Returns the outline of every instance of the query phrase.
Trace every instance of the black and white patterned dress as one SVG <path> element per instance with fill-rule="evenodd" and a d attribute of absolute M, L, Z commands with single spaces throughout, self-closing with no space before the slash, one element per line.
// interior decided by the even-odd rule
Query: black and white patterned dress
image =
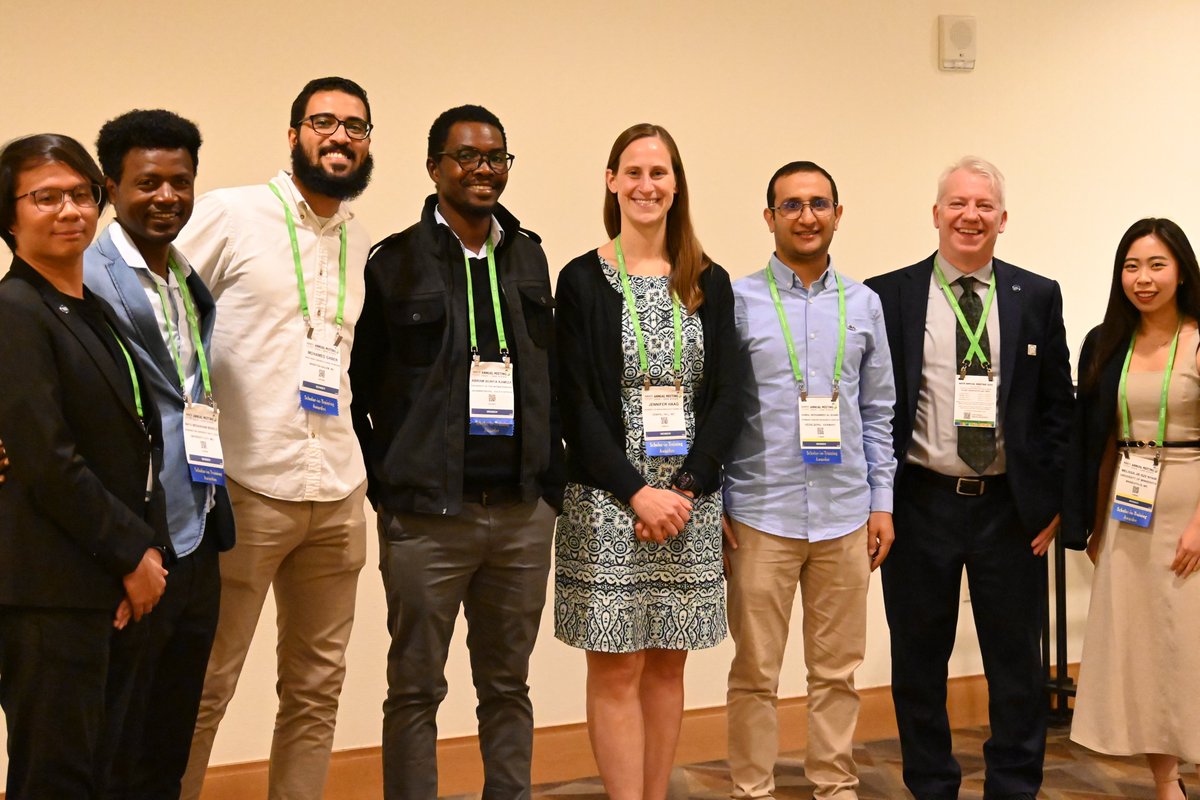
<path fill-rule="evenodd" d="M 639 541 L 635 535 L 632 508 L 604 490 L 569 482 L 556 532 L 555 601 L 555 636 L 564 642 L 592 651 L 626 653 L 650 648 L 688 650 L 713 647 L 727 636 L 722 567 L 721 495 L 718 491 L 699 499 L 683 532 L 661 544 Z M 627 306 L 622 297 L 622 410 L 626 425 L 625 454 L 652 487 L 667 488 L 685 456 L 647 456 L 645 450 L 641 405 L 642 379 L 634 330 Z M 674 347 L 672 308 L 666 277 L 629 276 L 645 341 L 652 385 L 672 385 Z M 683 310 L 682 384 L 689 448 L 695 437 L 694 392 L 704 372 L 703 330 L 700 318 Z M 602 269 L 613 291 L 622 294 L 618 270 L 601 258 Z"/>

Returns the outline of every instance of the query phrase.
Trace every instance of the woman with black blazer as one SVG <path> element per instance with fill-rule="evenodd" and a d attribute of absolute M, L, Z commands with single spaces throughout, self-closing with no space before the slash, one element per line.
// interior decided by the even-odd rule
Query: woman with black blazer
<path fill-rule="evenodd" d="M 104 203 L 100 170 L 79 143 L 65 136 L 45 134 L 15 140 L 0 150 L 0 234 L 15 256 L 0 285 L 0 435 L 12 463 L 0 492 L 0 698 L 8 729 L 7 798 L 87 798 L 100 796 L 129 692 L 137 691 L 129 675 L 109 675 L 110 649 L 139 646 L 135 621 L 150 611 L 165 588 L 164 558 L 170 555 L 162 496 L 156 480 L 160 452 L 156 417 L 131 357 L 132 347 L 120 338 L 110 308 L 83 287 L 83 254 L 92 239 Z"/>
<path fill-rule="evenodd" d="M 1062 527 L 1065 546 L 1086 550 L 1096 565 L 1071 737 L 1095 751 L 1116 755 L 1146 754 L 1159 800 L 1185 800 L 1179 760 L 1200 761 L 1200 697 L 1194 687 L 1200 669 L 1200 636 L 1196 635 L 1200 601 L 1200 431 L 1200 267 L 1186 234 L 1169 219 L 1142 219 L 1129 228 L 1118 245 L 1105 321 L 1087 335 L 1081 354 L 1078 402 L 1068 463 Z"/>
<path fill-rule="evenodd" d="M 721 553 L 720 467 L 742 421 L 732 292 L 728 274 L 706 257 L 691 227 L 685 174 L 674 139 L 660 126 L 640 123 L 623 132 L 614 143 L 607 164 L 604 221 L 611 241 L 569 263 L 559 275 L 557 320 L 561 362 L 561 401 L 569 480 L 556 536 L 556 637 L 587 652 L 587 710 L 593 749 L 608 795 L 615 798 L 665 798 L 682 715 L 684 666 L 688 650 L 716 646 L 726 635 Z"/>

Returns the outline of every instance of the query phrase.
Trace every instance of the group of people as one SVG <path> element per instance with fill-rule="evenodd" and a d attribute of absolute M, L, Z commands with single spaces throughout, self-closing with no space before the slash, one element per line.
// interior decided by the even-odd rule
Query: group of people
<path fill-rule="evenodd" d="M 265 183 L 193 196 L 201 137 L 194 124 L 169 111 L 131 111 L 105 123 L 97 139 L 99 166 L 75 139 L 50 133 L 19 138 L 0 150 L 0 235 L 15 254 L 0 295 L 0 647 L 0 698 L 9 732 L 8 797 L 198 798 L 216 730 L 235 689 L 268 589 L 278 605 L 278 700 L 268 786 L 272 800 L 319 798 L 324 789 L 365 541 L 364 500 L 376 510 L 390 644 L 383 718 L 383 783 L 388 800 L 437 796 L 436 719 L 454 622 L 465 612 L 487 798 L 529 798 L 534 716 L 526 680 L 553 566 L 555 636 L 586 652 L 588 733 L 607 793 L 618 800 L 665 798 L 680 730 L 686 653 L 735 639 L 727 693 L 732 797 L 771 798 L 778 747 L 777 691 L 795 592 L 801 593 L 809 723 L 805 770 L 821 800 L 857 798 L 852 739 L 860 707 L 853 674 L 865 656 L 869 575 L 881 566 L 905 784 L 917 799 L 957 798 L 962 773 L 951 752 L 945 690 L 965 568 L 990 695 L 985 798 L 1035 798 L 1041 784 L 1046 722 L 1040 647 L 1046 552 L 1056 534 L 1097 561 L 1073 737 L 1101 753 L 1147 754 L 1160 800 L 1184 798 L 1178 762 L 1200 760 L 1200 703 L 1187 688 L 1200 658 L 1189 620 L 1200 608 L 1200 473 L 1200 269 L 1186 235 L 1167 219 L 1140 220 L 1119 243 L 1105 319 L 1083 344 L 1079 400 L 1074 399 L 1059 285 L 993 256 L 1007 220 L 1002 173 L 984 159 L 961 158 L 940 177 L 933 213 L 938 249 L 922 262 L 859 283 L 835 268 L 828 252 L 844 211 L 833 175 L 812 161 L 790 161 L 769 178 L 763 216 L 774 247 L 764 266 L 736 282 L 704 252 L 690 218 L 687 178 L 676 142 L 660 125 L 636 124 L 616 137 L 604 171 L 604 242 L 563 267 L 554 292 L 540 239 L 499 203 L 515 161 L 500 119 L 480 105 L 446 110 L 430 128 L 425 165 L 434 187 L 414 225 L 373 245 L 347 203 L 366 189 L 372 172 L 370 102 L 358 83 L 334 77 L 311 80 L 293 102 L 287 131 L 292 166 Z M 99 216 L 109 202 L 117 214 L 93 243 Z"/>

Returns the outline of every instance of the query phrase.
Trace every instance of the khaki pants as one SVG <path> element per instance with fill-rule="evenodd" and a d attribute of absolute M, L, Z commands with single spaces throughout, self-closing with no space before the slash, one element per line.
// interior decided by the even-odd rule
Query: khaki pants
<path fill-rule="evenodd" d="M 269 588 L 273 588 L 277 608 L 278 638 L 277 647 L 279 704 L 271 750 L 268 797 L 272 800 L 317 800 L 322 797 L 331 754 L 338 701 L 345 673 L 345 652 L 352 626 L 358 575 L 365 561 L 365 483 L 343 500 L 324 502 L 275 500 L 227 481 L 237 525 L 237 545 L 220 556 L 221 606 L 216 636 L 209 662 L 181 800 L 198 799 L 217 728 L 233 695 Z"/>
<path fill-rule="evenodd" d="M 734 520 L 732 525 L 740 547 L 730 553 L 731 573 L 728 584 L 728 622 L 736 647 L 728 684 L 729 762 L 734 785 L 733 798 L 770 798 L 775 788 L 773 772 L 778 753 L 777 692 L 796 586 L 800 586 L 803 608 L 804 657 L 808 675 L 808 731 L 805 764 L 806 777 L 816 785 L 814 797 L 823 800 L 854 800 L 858 781 L 851 745 L 859 710 L 859 699 L 852 676 L 864 658 L 866 637 L 866 601 L 870 574 L 865 526 L 838 539 L 813 543 L 766 534 Z"/>

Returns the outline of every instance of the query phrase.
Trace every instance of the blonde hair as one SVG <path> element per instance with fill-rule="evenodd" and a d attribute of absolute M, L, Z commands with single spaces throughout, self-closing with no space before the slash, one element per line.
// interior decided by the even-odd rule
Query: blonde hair
<path fill-rule="evenodd" d="M 944 170 L 938 181 L 936 202 L 940 203 L 944 195 L 947 181 L 952 174 L 961 170 L 986 177 L 990 182 L 997 196 L 999 207 L 1002 212 L 1005 208 L 1005 179 L 1003 174 L 993 163 L 976 156 L 968 155 L 962 157 Z"/>

